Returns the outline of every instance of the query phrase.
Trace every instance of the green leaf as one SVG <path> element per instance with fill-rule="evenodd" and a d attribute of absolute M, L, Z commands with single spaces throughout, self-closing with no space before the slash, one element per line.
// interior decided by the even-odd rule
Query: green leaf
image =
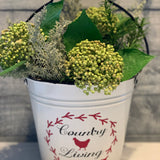
<path fill-rule="evenodd" d="M 124 68 L 123 72 L 124 78 L 123 76 L 122 81 L 128 80 L 129 79 L 133 77 L 142 70 L 145 65 L 151 61 L 154 57 L 155 56 L 148 55 L 143 52 L 140 51 L 136 49 L 126 49 L 118 51 L 119 53 L 123 58 L 124 64 Z"/>
<path fill-rule="evenodd" d="M 92 40 L 98 40 L 102 41 L 102 37 L 96 26 L 93 23 L 87 15 L 85 11 L 86 10 L 83 10 L 81 16 L 76 20 L 71 23 L 68 27 L 66 32 L 65 33 L 63 38 L 65 46 L 67 51 L 71 50 L 76 44 L 77 43 L 82 42 L 80 41 L 85 40 L 87 39 L 91 41 Z"/>
<path fill-rule="evenodd" d="M 25 65 L 23 64 L 27 61 L 22 61 L 8 68 L 1 72 L 0 71 L 0 76 L 3 76 L 8 73 L 14 70 L 23 65 Z"/>
<path fill-rule="evenodd" d="M 45 34 L 48 34 L 49 30 L 53 28 L 57 20 L 58 22 L 61 11 L 63 7 L 63 1 L 65 0 L 61 0 L 61 1 L 53 3 L 48 4 L 46 8 L 47 10 L 46 16 L 45 17 L 41 24 L 41 28 L 42 28 Z"/>

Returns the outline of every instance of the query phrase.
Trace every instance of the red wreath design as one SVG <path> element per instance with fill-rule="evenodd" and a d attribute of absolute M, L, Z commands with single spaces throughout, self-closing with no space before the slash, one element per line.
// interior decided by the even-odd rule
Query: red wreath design
<path fill-rule="evenodd" d="M 109 156 L 112 152 L 113 148 L 116 144 L 118 142 L 117 135 L 116 127 L 117 123 L 116 121 L 112 121 L 108 119 L 110 118 L 103 118 L 100 112 L 92 114 L 87 115 L 83 114 L 79 115 L 78 116 L 73 114 L 69 112 L 67 112 L 67 113 L 59 118 L 57 117 L 55 121 L 51 121 L 47 120 L 47 126 L 46 133 L 46 137 L 44 137 L 44 139 L 49 147 L 49 149 L 53 154 L 53 160 L 60 160 L 56 152 L 56 147 L 55 149 L 52 145 L 51 147 L 50 140 L 51 136 L 53 136 L 53 134 L 50 129 L 50 128 L 55 126 L 59 124 L 63 124 L 64 119 L 77 120 L 81 120 L 79 121 L 85 122 L 88 118 L 92 117 L 94 120 L 98 121 L 103 125 L 109 124 L 111 129 L 110 136 L 113 137 L 113 141 L 111 143 L 110 147 L 105 150 L 106 154 L 106 156 L 102 159 L 100 160 L 109 160 Z"/>

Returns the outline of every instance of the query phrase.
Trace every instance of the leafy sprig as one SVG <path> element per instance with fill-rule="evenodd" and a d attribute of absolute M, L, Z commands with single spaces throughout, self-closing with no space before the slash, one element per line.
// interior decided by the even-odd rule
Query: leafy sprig
<path fill-rule="evenodd" d="M 81 88 L 85 88 L 87 84 L 90 88 L 86 88 L 86 94 L 89 91 L 94 92 L 91 87 L 94 85 L 99 86 L 94 90 L 99 91 L 104 89 L 107 94 L 119 84 L 121 79 L 122 82 L 135 76 L 154 56 L 147 55 L 141 51 L 142 41 L 146 33 L 144 19 L 135 18 L 128 14 L 129 16 L 115 12 L 112 7 L 112 0 L 105 0 L 104 5 L 99 8 L 91 8 L 82 11 L 78 18 L 70 22 L 63 19 L 59 22 L 61 12 L 63 7 L 63 0 L 60 1 L 53 3 L 50 1 L 43 11 L 41 16 L 34 25 L 34 27 L 29 27 L 29 43 L 32 48 L 33 54 L 29 54 L 27 57 L 27 61 L 21 61 L 21 63 L 17 63 L 18 61 L 5 71 L 1 72 L 0 76 L 4 76 L 10 72 L 14 74 L 22 73 L 25 75 L 37 80 L 47 81 L 59 83 L 66 83 L 68 84 L 73 83 Z M 117 54 L 121 58 L 117 59 L 114 59 L 115 53 Z M 76 56 L 77 60 L 72 66 L 72 62 Z M 124 68 L 120 65 L 122 60 L 123 58 Z M 21 44 L 21 40 L 17 39 L 16 42 Z M 88 56 L 86 64 L 84 57 Z M 86 44 L 84 46 L 80 47 L 83 42 Z M 107 49 L 107 46 L 112 46 L 111 49 Z M 2 46 L 6 51 L 7 46 Z M 1 53 L 8 53 L 2 50 Z M 90 61 L 94 64 L 89 65 Z M 122 9 L 125 13 L 126 13 L 126 10 Z M 115 52 L 111 53 L 115 48 Z M 111 4 L 107 3 L 111 1 Z M 99 47 L 103 45 L 103 48 Z M 63 64 L 68 64 L 68 66 Z M 5 58 L 3 58 L 4 62 Z"/>

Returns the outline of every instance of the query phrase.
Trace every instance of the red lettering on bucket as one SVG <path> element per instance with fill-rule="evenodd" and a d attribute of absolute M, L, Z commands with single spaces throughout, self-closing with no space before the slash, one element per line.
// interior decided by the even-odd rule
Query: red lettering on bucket
<path fill-rule="evenodd" d="M 57 156 L 56 151 L 56 149 L 51 146 L 50 150 L 53 154 L 54 155 L 54 159 L 52 160 L 59 160 L 61 159 Z"/>
<path fill-rule="evenodd" d="M 86 114 L 83 114 L 77 117 L 74 118 L 76 119 L 78 119 L 82 121 L 85 121 L 83 120 L 88 118 L 83 116 Z"/>
<path fill-rule="evenodd" d="M 46 130 L 46 131 L 48 135 L 49 138 L 52 134 L 53 136 L 53 133 L 51 133 L 51 130 Z"/>
<path fill-rule="evenodd" d="M 88 115 L 91 116 L 96 120 L 99 118 L 101 118 L 100 114 L 102 113 L 98 112 L 98 113 Z"/>
<path fill-rule="evenodd" d="M 106 154 L 108 154 L 112 152 L 112 146 L 110 146 L 110 148 L 106 150 Z"/>
<path fill-rule="evenodd" d="M 112 143 L 114 146 L 116 142 L 118 142 L 116 135 L 114 139 L 112 142 Z"/>
<path fill-rule="evenodd" d="M 53 124 L 53 121 L 51 121 L 47 120 L 47 128 L 55 126 Z"/>
<path fill-rule="evenodd" d="M 111 128 L 116 126 L 117 122 L 114 122 L 110 121 L 111 125 L 110 128 L 111 126 Z"/>
<path fill-rule="evenodd" d="M 90 141 L 90 139 L 88 139 L 85 141 L 81 141 L 76 138 L 73 138 L 75 145 L 79 147 L 79 149 L 80 151 L 83 147 L 86 151 L 86 148 L 88 145 Z"/>
<path fill-rule="evenodd" d="M 111 136 L 115 136 L 115 134 L 117 131 L 113 129 L 112 130 L 112 131 L 110 135 Z"/>
<path fill-rule="evenodd" d="M 74 115 L 75 114 L 70 114 L 70 112 L 66 113 L 63 117 L 62 115 L 62 118 L 74 119 L 72 118 Z"/>
<path fill-rule="evenodd" d="M 60 119 L 56 118 L 55 126 L 57 124 L 63 124 L 62 121 L 64 120 L 58 120 Z"/>
<path fill-rule="evenodd" d="M 58 155 L 56 153 L 56 149 L 55 148 L 53 149 L 52 145 L 50 149 L 50 150 L 53 154 Z"/>
<path fill-rule="evenodd" d="M 103 125 L 106 123 L 108 123 L 107 119 L 108 121 L 108 118 L 104 119 L 100 119 L 98 120 L 102 122 L 102 126 Z"/>
<path fill-rule="evenodd" d="M 44 138 L 49 147 L 49 151 L 53 153 L 53 160 L 58 160 L 62 159 L 58 156 L 62 156 L 64 157 L 73 159 L 78 158 L 85 158 L 85 159 L 89 158 L 94 157 L 94 159 L 107 160 L 109 160 L 110 155 L 112 152 L 113 147 L 117 144 L 118 140 L 117 135 L 117 121 L 113 121 L 109 118 L 107 117 L 103 117 L 103 113 L 99 112 L 87 114 L 79 113 L 76 115 L 75 113 L 67 112 L 68 113 L 63 113 L 63 115 L 56 118 L 52 121 L 53 120 L 47 120 L 47 124 L 46 135 L 48 136 L 44 137 Z M 98 151 L 90 151 L 91 143 L 95 143 L 92 138 L 92 137 L 96 136 L 102 138 L 103 136 L 107 136 L 109 138 L 109 142 L 104 150 L 102 149 Z M 59 146 L 62 148 L 53 148 L 53 143 L 55 139 L 55 142 L 59 133 L 62 136 L 68 136 L 67 140 L 69 137 L 73 136 L 72 140 L 72 144 L 74 144 L 75 148 L 71 148 L 63 146 Z M 94 125 L 96 126 L 92 125 L 84 129 L 80 129 L 76 127 L 74 128 L 71 124 L 74 120 L 76 124 L 76 120 L 82 121 L 78 123 L 88 123 L 88 119 L 90 121 L 95 121 L 100 126 Z M 96 141 L 97 146 L 98 145 L 98 141 Z M 103 157 L 101 157 L 103 152 Z M 55 130 L 58 129 L 58 132 Z M 77 147 L 79 147 L 79 151 L 78 149 Z"/>
<path fill-rule="evenodd" d="M 50 140 L 47 136 L 44 138 L 48 145 L 49 145 L 50 141 Z"/>

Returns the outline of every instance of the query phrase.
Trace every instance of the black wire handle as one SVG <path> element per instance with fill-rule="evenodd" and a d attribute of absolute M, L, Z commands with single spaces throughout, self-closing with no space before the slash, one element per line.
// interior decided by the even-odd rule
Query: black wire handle
<path fill-rule="evenodd" d="M 124 12 L 135 22 L 136 22 L 135 18 L 133 17 L 131 13 L 130 13 L 125 9 L 116 3 L 111 0 L 108 0 L 108 2 L 112 4 Z M 148 55 L 150 54 L 148 42 L 146 36 L 143 37 L 146 48 L 146 51 Z M 140 28 L 142 27 L 136 23 L 136 25 Z"/>
<path fill-rule="evenodd" d="M 26 21 L 27 22 L 28 22 L 39 12 L 46 6 L 51 3 L 53 3 L 54 0 L 50 0 L 50 1 L 43 5 L 34 12 Z"/>

